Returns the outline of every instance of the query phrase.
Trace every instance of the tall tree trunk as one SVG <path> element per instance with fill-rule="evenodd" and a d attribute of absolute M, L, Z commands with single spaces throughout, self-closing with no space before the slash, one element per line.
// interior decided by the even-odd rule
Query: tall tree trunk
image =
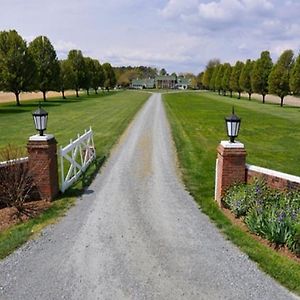
<path fill-rule="evenodd" d="M 62 98 L 65 99 L 66 99 L 65 95 L 65 91 L 64 90 L 60 91 L 62 92 Z"/>
<path fill-rule="evenodd" d="M 249 97 L 248 95 L 248 98 L 250 102 L 251 98 L 252 93 L 248 93 Z"/>
<path fill-rule="evenodd" d="M 265 103 L 265 96 L 267 95 L 263 94 L 262 95 L 263 99 L 263 103 Z"/>
<path fill-rule="evenodd" d="M 283 107 L 283 104 L 284 96 L 279 97 L 281 98 L 281 102 L 280 106 Z"/>
<path fill-rule="evenodd" d="M 76 89 L 76 97 L 79 97 L 78 89 Z"/>
<path fill-rule="evenodd" d="M 46 91 L 42 91 L 43 95 L 43 100 L 45 103 L 46 99 Z"/>
<path fill-rule="evenodd" d="M 241 99 L 241 92 L 239 90 L 238 95 L 238 99 Z"/>
<path fill-rule="evenodd" d="M 218 91 L 219 96 L 221 93 L 220 88 Z"/>
<path fill-rule="evenodd" d="M 90 94 L 89 93 L 89 89 L 86 89 L 88 97 Z"/>
<path fill-rule="evenodd" d="M 17 106 L 20 106 L 20 102 L 19 97 L 20 92 L 16 92 L 14 93 L 16 97 L 16 102 Z"/>
<path fill-rule="evenodd" d="M 93 89 L 95 90 L 95 94 L 98 94 L 98 89 Z"/>

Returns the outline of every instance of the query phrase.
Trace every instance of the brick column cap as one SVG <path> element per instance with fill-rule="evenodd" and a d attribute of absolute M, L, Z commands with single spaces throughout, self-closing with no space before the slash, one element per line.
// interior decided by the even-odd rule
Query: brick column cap
<path fill-rule="evenodd" d="M 54 138 L 54 135 L 50 134 L 46 134 L 42 136 L 38 134 L 34 135 L 29 137 L 29 141 L 35 141 L 33 142 L 40 141 L 46 141 L 50 140 Z"/>
<path fill-rule="evenodd" d="M 242 143 L 238 141 L 237 141 L 233 143 L 232 143 L 229 141 L 221 141 L 221 143 L 220 143 L 224 148 L 228 148 L 233 149 L 240 148 L 244 149 L 245 148 L 243 143 Z"/>

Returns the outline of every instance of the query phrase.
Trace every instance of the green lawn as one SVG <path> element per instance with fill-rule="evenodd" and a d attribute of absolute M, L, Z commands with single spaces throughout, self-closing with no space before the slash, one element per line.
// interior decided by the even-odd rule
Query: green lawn
<path fill-rule="evenodd" d="M 68 144 L 71 139 L 75 139 L 78 133 L 82 134 L 84 130 L 92 126 L 94 133 L 94 139 L 98 156 L 107 155 L 112 146 L 116 141 L 119 136 L 124 130 L 134 115 L 149 96 L 147 93 L 125 91 L 127 92 L 120 92 L 100 93 L 96 95 L 87 96 L 83 95 L 79 98 L 73 97 L 69 97 L 65 100 L 58 98 L 50 99 L 46 102 L 42 102 L 42 107 L 49 112 L 47 133 L 54 134 L 59 144 L 64 146 Z M 23 102 L 21 107 L 16 107 L 14 103 L 4 104 L 0 104 L 0 126 L 1 130 L 0 139 L 0 148 L 10 143 L 21 146 L 25 146 L 30 135 L 36 134 L 32 120 L 31 111 L 37 109 L 37 100 Z"/>
<path fill-rule="evenodd" d="M 57 99 L 52 99 L 41 105 L 49 112 L 49 129 L 46 131 L 54 134 L 59 144 L 64 146 L 68 144 L 71 138 L 76 138 L 77 134 L 82 132 L 92 126 L 94 133 L 94 140 L 98 157 L 96 167 L 90 167 L 83 179 L 73 186 L 63 195 L 53 203 L 51 207 L 39 216 L 19 225 L 10 228 L 0 233 L 0 259 L 5 257 L 33 236 L 38 233 L 46 226 L 55 222 L 60 217 L 74 204 L 76 197 L 82 193 L 84 187 L 90 183 L 102 162 L 104 157 L 108 156 L 111 149 L 134 116 L 150 95 L 146 93 L 125 91 L 127 92 L 113 92 L 96 95 L 76 97 L 70 97 L 66 100 Z M 4 104 L 0 105 L 0 126 L 1 130 L 0 139 L 0 148 L 5 146 L 10 143 L 14 145 L 25 147 L 29 136 L 35 133 L 31 115 L 31 111 L 37 109 L 37 101 L 25 101 L 21 107 L 16 107 L 14 103 Z"/>
<path fill-rule="evenodd" d="M 177 93 L 164 95 L 165 104 L 177 149 L 184 181 L 187 187 L 204 212 L 212 219 L 225 235 L 235 243 L 255 261 L 259 264 L 262 269 L 294 292 L 300 294 L 300 265 L 276 253 L 272 250 L 262 245 L 231 223 L 218 208 L 213 200 L 214 192 L 214 185 L 216 149 L 220 141 L 226 138 L 224 117 L 231 114 L 232 105 L 234 105 L 236 114 L 242 118 L 241 132 L 238 139 L 244 143 L 248 154 L 247 162 L 253 164 L 300 176 L 300 157 L 299 153 L 300 139 L 300 127 L 299 108 L 282 107 L 272 104 L 262 104 L 258 102 L 219 96 L 212 93 L 202 92 L 198 93 Z"/>

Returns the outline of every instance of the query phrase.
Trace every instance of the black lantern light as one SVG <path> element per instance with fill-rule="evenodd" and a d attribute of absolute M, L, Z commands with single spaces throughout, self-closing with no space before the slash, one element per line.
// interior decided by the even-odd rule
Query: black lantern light
<path fill-rule="evenodd" d="M 48 112 L 46 112 L 41 106 L 39 102 L 39 107 L 36 111 L 32 113 L 33 118 L 36 130 L 39 131 L 40 136 L 43 136 L 43 132 L 46 130 L 47 126 Z"/>
<path fill-rule="evenodd" d="M 237 137 L 239 132 L 241 121 L 241 120 L 234 112 L 234 106 L 232 109 L 232 115 L 228 117 L 225 118 L 225 121 L 227 130 L 227 134 L 230 139 L 230 143 L 234 143 L 235 138 Z"/>

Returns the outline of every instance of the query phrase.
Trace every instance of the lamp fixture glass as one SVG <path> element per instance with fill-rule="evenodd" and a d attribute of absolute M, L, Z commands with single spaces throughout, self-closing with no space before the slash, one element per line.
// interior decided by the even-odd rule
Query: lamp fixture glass
<path fill-rule="evenodd" d="M 234 143 L 235 138 L 238 136 L 240 128 L 241 120 L 236 114 L 235 116 L 234 108 L 233 106 L 232 111 L 232 115 L 230 116 L 225 118 L 226 127 L 227 131 L 227 134 L 230 139 L 230 143 Z"/>
<path fill-rule="evenodd" d="M 39 106 L 37 110 L 32 113 L 33 119 L 35 126 L 36 130 L 39 131 L 40 136 L 43 136 L 43 134 L 47 127 L 48 113 L 48 112 L 43 109 L 39 102 Z"/>

